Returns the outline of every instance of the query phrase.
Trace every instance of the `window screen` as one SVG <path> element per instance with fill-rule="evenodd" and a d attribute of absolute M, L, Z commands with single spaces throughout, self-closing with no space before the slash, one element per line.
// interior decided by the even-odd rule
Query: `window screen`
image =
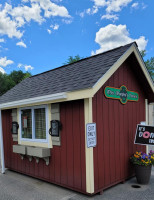
<path fill-rule="evenodd" d="M 35 121 L 35 139 L 46 139 L 46 123 L 45 112 L 45 108 L 40 108 L 38 109 L 34 109 L 34 113 L 35 119 L 34 117 Z"/>

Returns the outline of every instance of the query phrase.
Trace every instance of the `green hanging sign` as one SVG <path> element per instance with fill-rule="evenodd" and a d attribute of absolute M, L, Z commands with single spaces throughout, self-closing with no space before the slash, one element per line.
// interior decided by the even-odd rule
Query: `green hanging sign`
<path fill-rule="evenodd" d="M 109 87 L 110 86 L 105 87 L 104 92 L 105 96 L 108 98 L 115 99 L 119 99 L 122 104 L 126 104 L 128 100 L 129 101 L 138 101 L 139 99 L 139 94 L 136 92 L 127 90 L 127 87 L 123 85 L 119 88 Z"/>

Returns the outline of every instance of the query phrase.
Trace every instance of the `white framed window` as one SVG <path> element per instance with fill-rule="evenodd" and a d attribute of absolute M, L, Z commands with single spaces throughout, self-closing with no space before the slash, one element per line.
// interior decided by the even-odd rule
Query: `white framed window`
<path fill-rule="evenodd" d="M 19 114 L 20 132 L 20 139 L 23 141 L 42 142 L 48 142 L 48 109 L 47 105 L 43 105 L 41 106 L 37 106 L 22 108 L 19 109 Z"/>

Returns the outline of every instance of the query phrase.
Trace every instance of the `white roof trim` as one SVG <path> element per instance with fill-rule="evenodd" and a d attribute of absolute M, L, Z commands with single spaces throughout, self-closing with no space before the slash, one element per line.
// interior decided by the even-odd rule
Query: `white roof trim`
<path fill-rule="evenodd" d="M 135 44 L 132 44 L 128 50 L 120 57 L 106 73 L 97 81 L 93 87 L 94 93 L 95 94 L 113 74 L 121 65 L 131 54 L 131 53 L 135 52 L 134 53 L 145 76 L 153 92 L 154 92 L 154 84 L 145 65 L 137 47 Z"/>
<path fill-rule="evenodd" d="M 51 101 L 56 100 L 65 99 L 67 98 L 67 94 L 65 93 L 59 93 L 55 94 L 43 96 L 36 97 L 22 100 L 10 102 L 6 103 L 0 104 L 0 109 L 12 107 L 18 106 L 22 106 L 25 105 L 38 103 Z"/>
<path fill-rule="evenodd" d="M 148 71 L 142 58 L 140 53 L 139 52 L 138 48 L 135 46 L 135 50 L 137 51 L 134 51 L 136 57 L 139 63 L 146 78 L 153 92 L 154 92 L 154 83 Z"/>

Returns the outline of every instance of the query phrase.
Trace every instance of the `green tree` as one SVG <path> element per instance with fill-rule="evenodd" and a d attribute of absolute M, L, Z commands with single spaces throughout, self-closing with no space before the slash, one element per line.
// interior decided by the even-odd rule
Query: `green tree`
<path fill-rule="evenodd" d="M 146 50 L 141 50 L 143 51 L 140 51 L 141 56 L 144 58 L 146 54 Z"/>
<path fill-rule="evenodd" d="M 15 85 L 19 83 L 26 78 L 30 77 L 32 75 L 28 72 L 24 73 L 24 72 L 20 70 L 19 71 L 15 71 L 15 70 L 11 72 L 9 76 L 10 76 L 10 78 L 14 81 Z"/>
<path fill-rule="evenodd" d="M 74 56 L 73 58 L 73 56 L 69 56 L 69 57 L 65 63 L 63 64 L 70 64 L 80 60 L 84 58 L 82 57 L 81 57 L 78 55 Z"/>
<path fill-rule="evenodd" d="M 6 74 L 2 74 L 0 71 L 0 96 L 6 92 L 13 87 L 14 87 L 15 83 L 14 85 L 14 81 Z"/>
<path fill-rule="evenodd" d="M 149 58 L 151 59 L 144 60 L 145 66 L 146 64 L 147 69 L 153 80 L 154 80 L 154 57 Z M 146 55 L 146 51 L 144 50 L 140 52 L 142 57 L 143 57 L 143 60 Z"/>
<path fill-rule="evenodd" d="M 154 57 L 151 57 L 151 58 L 145 61 L 145 64 L 153 80 L 154 80 Z"/>
<path fill-rule="evenodd" d="M 9 90 L 17 84 L 19 83 L 26 78 L 30 77 L 32 75 L 28 72 L 24 73 L 25 72 L 20 71 L 22 70 L 16 71 L 15 70 L 13 71 L 9 74 L 2 74 L 0 71 L 0 96 L 7 92 Z"/>

